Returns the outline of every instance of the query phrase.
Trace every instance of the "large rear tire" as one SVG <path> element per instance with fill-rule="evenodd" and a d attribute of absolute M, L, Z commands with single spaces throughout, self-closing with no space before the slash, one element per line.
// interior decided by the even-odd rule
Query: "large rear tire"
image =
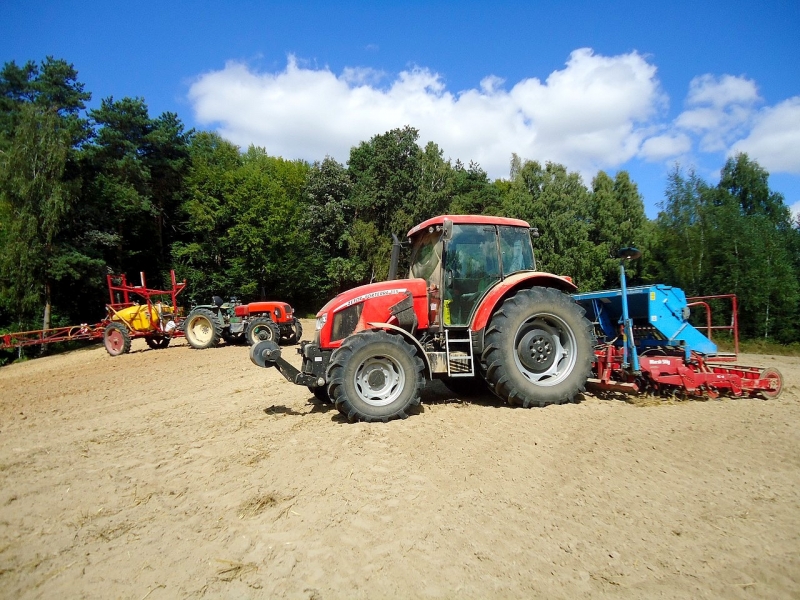
<path fill-rule="evenodd" d="M 222 331 L 222 327 L 214 313 L 209 309 L 199 308 L 192 311 L 186 319 L 184 327 L 184 334 L 189 345 L 196 349 L 205 349 L 216 346 L 220 340 Z"/>
<path fill-rule="evenodd" d="M 513 406 L 531 407 L 573 402 L 584 389 L 590 373 L 593 354 L 592 325 L 584 316 L 584 311 L 569 296 L 555 289 L 539 287 L 520 291 L 505 301 L 492 317 L 486 331 L 482 361 L 486 369 L 486 380 L 493 392 Z"/>
<path fill-rule="evenodd" d="M 251 320 L 245 333 L 247 344 L 251 346 L 261 341 L 273 341 L 279 344 L 280 336 L 280 330 L 277 324 L 270 318 L 266 317 L 257 317 Z"/>
<path fill-rule="evenodd" d="M 339 411 L 346 415 L 349 421 L 387 421 L 398 418 L 406 418 L 411 408 L 420 404 L 420 391 L 425 382 L 423 376 L 424 364 L 414 348 L 400 336 L 381 331 L 366 331 L 350 335 L 333 353 L 327 370 L 328 394 Z"/>
<path fill-rule="evenodd" d="M 129 352 L 131 347 L 131 338 L 127 329 L 123 324 L 117 323 L 111 323 L 105 328 L 103 338 L 104 345 L 109 355 L 114 356 Z"/>

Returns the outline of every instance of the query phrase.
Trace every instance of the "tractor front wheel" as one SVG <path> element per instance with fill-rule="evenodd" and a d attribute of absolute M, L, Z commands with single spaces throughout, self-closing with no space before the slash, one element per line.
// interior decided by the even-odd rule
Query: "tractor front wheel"
<path fill-rule="evenodd" d="M 292 345 L 296 344 L 301 340 L 303 332 L 302 326 L 299 320 L 295 318 L 295 321 L 292 327 L 293 331 L 287 338 L 287 343 Z"/>
<path fill-rule="evenodd" d="M 552 288 L 533 288 L 520 291 L 506 300 L 494 314 L 486 330 L 482 361 L 486 369 L 485 377 L 493 392 L 511 405 L 527 407 L 573 402 L 579 393 L 583 391 L 590 372 L 593 354 L 592 331 L 591 323 L 583 316 L 584 312 L 568 295 Z"/>
<path fill-rule="evenodd" d="M 131 337 L 126 327 L 119 323 L 111 323 L 105 328 L 103 336 L 104 345 L 108 353 L 112 356 L 117 356 L 124 353 L 129 353 L 131 346 Z"/>
<path fill-rule="evenodd" d="M 222 328 L 215 314 L 211 311 L 207 309 L 196 309 L 190 313 L 185 322 L 184 329 L 184 334 L 189 345 L 196 349 L 204 349 L 216 346 L 220 340 Z"/>
<path fill-rule="evenodd" d="M 258 317 L 251 320 L 245 333 L 247 344 L 252 345 L 262 341 L 273 341 L 278 343 L 280 336 L 280 331 L 278 326 L 268 317 Z"/>
<path fill-rule="evenodd" d="M 397 418 L 406 418 L 411 408 L 420 404 L 420 390 L 425 384 L 423 376 L 424 364 L 414 348 L 400 336 L 382 331 L 367 331 L 350 335 L 333 353 L 327 370 L 328 392 L 335 406 L 351 421 L 386 421 Z"/>

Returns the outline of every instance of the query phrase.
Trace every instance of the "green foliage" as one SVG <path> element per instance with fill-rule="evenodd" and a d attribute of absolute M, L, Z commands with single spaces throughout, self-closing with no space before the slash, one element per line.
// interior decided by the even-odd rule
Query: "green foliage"
<path fill-rule="evenodd" d="M 185 132 L 179 119 L 171 112 L 151 120 L 144 100 L 139 98 L 124 98 L 118 102 L 108 97 L 102 101 L 101 107 L 88 112 L 97 132 L 92 142 L 82 152 L 86 172 L 84 195 L 97 210 L 87 216 L 94 239 L 112 244 L 97 249 L 113 270 L 123 272 L 141 270 L 156 272 L 168 271 L 170 260 L 169 250 L 177 235 L 178 224 L 174 219 L 184 191 L 184 180 L 190 164 L 188 145 L 194 132 Z"/>
<path fill-rule="evenodd" d="M 537 161 L 526 161 L 514 171 L 515 177 L 503 204 L 503 214 L 523 219 L 539 230 L 540 236 L 534 244 L 539 269 L 557 274 L 571 276 L 581 290 L 599 289 L 603 281 L 602 272 L 596 267 L 603 262 L 604 246 L 595 246 L 590 239 L 590 195 L 577 173 L 569 173 L 564 166 L 549 162 L 544 168 Z"/>
<path fill-rule="evenodd" d="M 311 286 L 319 286 L 319 264 L 312 256 L 307 234 L 298 228 L 309 166 L 301 161 L 289 161 L 268 156 L 263 149 L 252 147 L 244 154 L 239 154 L 238 149 L 214 134 L 198 134 L 191 146 L 192 166 L 187 176 L 188 192 L 180 210 L 183 217 L 180 239 L 172 245 L 172 254 L 178 275 L 187 279 L 190 291 L 189 296 L 196 303 L 208 303 L 212 295 L 235 295 L 247 301 L 265 298 L 306 301 L 298 293 L 300 280 Z"/>
<path fill-rule="evenodd" d="M 657 254 L 663 280 L 683 288 L 690 295 L 736 294 L 738 298 L 740 330 L 743 336 L 770 338 L 785 342 L 797 339 L 797 305 L 800 300 L 799 274 L 797 261 L 798 231 L 792 228 L 790 216 L 781 196 L 769 191 L 766 172 L 743 154 L 727 161 L 719 185 L 712 187 L 691 172 L 686 178 L 677 167 L 670 176 L 666 201 L 657 221 Z"/>

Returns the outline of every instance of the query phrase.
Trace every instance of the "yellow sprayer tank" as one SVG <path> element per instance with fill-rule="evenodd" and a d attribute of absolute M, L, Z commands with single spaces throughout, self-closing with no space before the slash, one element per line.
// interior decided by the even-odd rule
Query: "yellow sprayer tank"
<path fill-rule="evenodd" d="M 159 328 L 159 322 L 160 316 L 159 311 L 171 313 L 170 306 L 155 304 L 150 307 L 145 304 L 143 305 L 136 305 L 116 311 L 111 317 L 111 321 L 125 322 L 136 331 L 146 332 Z"/>

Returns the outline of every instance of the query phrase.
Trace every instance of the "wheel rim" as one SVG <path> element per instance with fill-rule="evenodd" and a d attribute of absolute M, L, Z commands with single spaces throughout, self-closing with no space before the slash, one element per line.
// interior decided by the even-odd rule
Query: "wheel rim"
<path fill-rule="evenodd" d="M 271 328 L 265 325 L 257 325 L 253 331 L 253 342 L 266 341 L 271 341 L 273 338 L 273 332 Z"/>
<path fill-rule="evenodd" d="M 212 338 L 213 329 L 207 319 L 203 317 L 196 317 L 190 325 L 190 330 L 196 342 L 203 344 L 209 342 Z"/>
<path fill-rule="evenodd" d="M 563 319 L 553 314 L 538 314 L 531 317 L 520 326 L 514 338 L 514 361 L 520 373 L 533 383 L 540 386 L 553 386 L 561 382 L 572 372 L 577 360 L 576 348 L 577 343 L 575 334 Z"/>
<path fill-rule="evenodd" d="M 360 364 L 355 374 L 354 381 L 356 390 L 361 400 L 373 406 L 386 406 L 396 400 L 401 394 L 405 386 L 405 371 L 399 363 L 390 357 L 386 356 L 376 356 L 369 358 Z"/>
<path fill-rule="evenodd" d="M 120 330 L 113 328 L 107 332 L 106 337 L 106 344 L 107 348 L 116 353 L 120 353 L 122 351 L 124 344 L 124 338 Z"/>
<path fill-rule="evenodd" d="M 764 396 L 770 399 L 776 398 L 781 393 L 782 387 L 782 378 L 780 372 L 773 368 L 769 368 L 762 371 L 759 376 L 760 379 L 768 379 L 772 380 L 774 389 L 772 390 L 763 390 L 762 392 Z"/>

